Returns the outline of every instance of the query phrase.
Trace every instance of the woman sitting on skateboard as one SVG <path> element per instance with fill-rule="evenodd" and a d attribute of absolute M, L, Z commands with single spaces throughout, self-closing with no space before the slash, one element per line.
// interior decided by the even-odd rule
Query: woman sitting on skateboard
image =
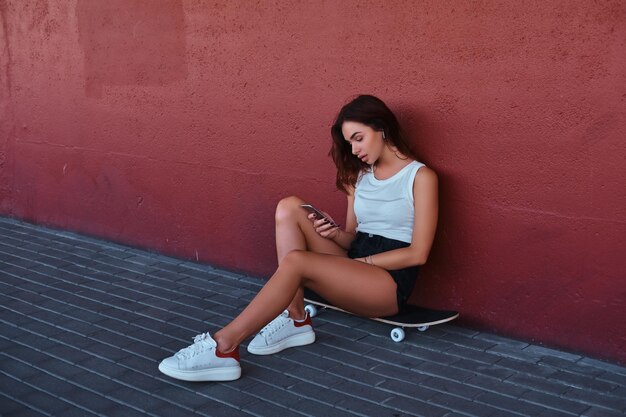
<path fill-rule="evenodd" d="M 346 225 L 343 229 L 328 220 L 307 212 L 302 206 L 306 202 L 296 197 L 288 197 L 279 202 L 276 212 L 276 237 L 278 268 L 253 300 L 234 320 L 211 336 L 207 333 L 196 336 L 193 344 L 161 362 L 159 368 L 163 373 L 178 379 L 194 381 L 218 381 L 233 380 L 240 377 L 239 346 L 246 338 L 261 330 L 248 346 L 249 353 L 264 355 L 278 352 L 286 348 L 314 343 L 315 338 L 310 319 L 304 309 L 303 288 L 309 288 L 339 308 L 366 317 L 388 316 L 398 313 L 406 302 L 414 286 L 419 266 L 427 261 L 435 233 L 438 213 L 437 175 L 417 160 L 406 143 L 395 116 L 379 98 L 362 94 L 341 109 L 331 129 L 333 142 L 331 152 L 337 170 L 336 186 L 346 193 L 348 203 Z"/>

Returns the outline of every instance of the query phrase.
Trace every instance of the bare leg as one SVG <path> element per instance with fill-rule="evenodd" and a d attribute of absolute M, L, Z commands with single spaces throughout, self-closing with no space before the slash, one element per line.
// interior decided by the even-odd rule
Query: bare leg
<path fill-rule="evenodd" d="M 299 206 L 306 202 L 296 197 L 287 197 L 279 202 L 276 211 L 275 221 L 276 227 L 276 243 L 278 264 L 280 265 L 285 256 L 290 252 L 296 250 L 308 250 L 313 252 L 331 254 L 341 256 L 346 256 L 346 251 L 331 240 L 322 237 L 317 234 L 314 229 L 311 222 L 307 217 L 307 212 Z M 304 309 L 303 288 L 298 288 L 291 302 L 287 308 L 291 317 L 295 319 L 300 319 L 304 318 Z"/>
<path fill-rule="evenodd" d="M 391 315 L 397 313 L 396 284 L 388 273 L 383 269 L 343 257 L 306 251 L 292 251 L 284 257 L 276 272 L 241 314 L 225 327 L 216 333 L 215 337 L 220 351 L 227 353 L 249 336 L 255 333 L 287 307 L 299 290 L 305 286 L 312 289 L 337 306 L 360 315 L 369 317 Z"/>

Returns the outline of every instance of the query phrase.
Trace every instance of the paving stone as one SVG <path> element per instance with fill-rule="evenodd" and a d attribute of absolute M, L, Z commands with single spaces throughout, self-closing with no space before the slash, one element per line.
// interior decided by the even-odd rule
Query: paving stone
<path fill-rule="evenodd" d="M 149 412 L 153 410 L 157 410 L 162 407 L 169 404 L 165 401 L 157 398 L 153 396 L 135 389 L 132 389 L 126 386 L 124 386 L 114 391 L 109 393 L 108 396 L 115 401 L 139 410 Z"/>
<path fill-rule="evenodd" d="M 81 336 L 90 337 L 94 334 L 100 331 L 99 329 L 92 324 L 77 320 L 71 319 L 64 322 L 62 320 L 58 325 L 61 330 L 71 331 L 71 332 L 80 334 Z"/>
<path fill-rule="evenodd" d="M 123 405 L 115 403 L 111 403 L 113 404 L 103 412 L 102 415 L 107 416 L 115 416 L 134 417 L 145 416 L 145 413 L 137 410 L 128 406 Z M 179 416 L 183 417 L 186 412 L 188 415 L 188 411 L 181 410 L 183 414 L 178 414 L 172 413 L 172 410 L 165 410 L 170 414 L 158 414 L 160 415 L 173 416 L 171 417 Z"/>
<path fill-rule="evenodd" d="M 319 385 L 326 388 L 331 388 L 336 385 L 341 383 L 344 381 L 341 377 L 308 367 L 309 366 L 299 366 L 291 370 L 286 370 L 284 371 L 286 375 L 294 377 L 302 381 L 304 381 Z"/>
<path fill-rule="evenodd" d="M 59 345 L 53 347 L 46 350 L 47 355 L 52 356 L 59 359 L 71 362 L 76 364 L 87 359 L 91 357 L 92 355 L 86 352 L 83 352 L 78 346 L 72 345 L 59 344 Z"/>
<path fill-rule="evenodd" d="M 160 378 L 162 376 L 157 371 L 158 363 L 160 359 L 162 359 L 169 355 L 164 355 L 159 358 L 159 360 L 142 358 L 142 357 L 130 355 L 118 363 L 118 364 L 122 366 L 142 373 L 148 375 L 153 375 L 158 374 Z"/>
<path fill-rule="evenodd" d="M 544 409 L 543 411 L 536 415 L 536 417 L 571 417 L 572 415 L 568 413 L 562 412 L 558 410 L 550 409 Z M 516 414 L 517 417 L 520 414 Z"/>
<path fill-rule="evenodd" d="M 527 392 L 529 388 L 511 383 L 507 381 L 503 381 L 494 378 L 481 375 L 477 375 L 465 381 L 464 384 L 484 390 L 493 392 L 515 398 L 520 397 L 523 393 Z"/>
<path fill-rule="evenodd" d="M 521 398 L 533 403 L 544 406 L 544 407 L 553 409 L 560 410 L 574 414 L 579 415 L 589 408 L 588 405 L 553 395 L 531 390 L 529 390 L 522 395 Z"/>
<path fill-rule="evenodd" d="M 373 373 L 384 376 L 387 378 L 395 379 L 412 383 L 418 383 L 424 381 L 429 378 L 429 376 L 415 371 L 415 370 L 408 367 L 405 367 L 400 364 L 397 366 L 390 364 L 380 364 L 369 370 Z"/>
<path fill-rule="evenodd" d="M 83 370 L 100 374 L 115 379 L 124 374 L 128 372 L 128 368 L 124 367 L 119 364 L 113 363 L 112 361 L 93 356 L 89 356 L 76 364 Z"/>
<path fill-rule="evenodd" d="M 368 333 L 348 327 L 337 325 L 333 323 L 327 323 L 319 330 L 325 333 L 329 333 L 335 336 L 346 339 L 351 341 L 355 341 L 363 338 L 364 337 L 368 336 Z"/>
<path fill-rule="evenodd" d="M 622 397 L 616 397 L 608 394 L 600 395 L 592 391 L 586 389 L 572 388 L 562 395 L 569 399 L 591 405 L 607 408 L 613 411 L 626 411 L 626 398 Z"/>
<path fill-rule="evenodd" d="M 333 390 L 321 389 L 319 386 L 304 382 L 301 382 L 290 388 L 290 392 L 296 393 L 306 398 L 313 399 L 332 406 L 341 401 L 347 396 L 345 394 Z"/>
<path fill-rule="evenodd" d="M 378 388 L 396 396 L 404 396 L 422 401 L 427 401 L 438 393 L 436 390 L 422 386 L 418 383 L 410 383 L 406 381 L 394 380 L 387 380 L 375 386 Z"/>
<path fill-rule="evenodd" d="M 496 365 L 490 365 L 468 359 L 461 359 L 453 364 L 454 367 L 467 370 L 472 372 L 476 374 L 481 374 L 490 376 L 499 379 L 505 379 L 509 377 L 515 373 L 515 372 L 509 369 L 505 368 Z"/>
<path fill-rule="evenodd" d="M 5 396 L 3 392 L 0 392 L 0 415 L 5 416 L 11 416 L 16 415 L 16 413 L 20 412 L 26 408 L 24 405 L 7 396 Z"/>
<path fill-rule="evenodd" d="M 125 346 L 124 345 L 124 350 L 145 358 L 152 359 L 161 357 L 163 354 L 162 350 L 158 347 L 146 344 L 142 342 L 136 341 L 131 341 L 131 343 Z"/>
<path fill-rule="evenodd" d="M 243 391 L 240 391 L 227 384 L 210 384 L 203 384 L 195 388 L 195 392 L 212 399 L 237 408 L 242 408 L 246 405 L 256 402 L 258 400 L 248 393 Z"/>
<path fill-rule="evenodd" d="M 300 398 L 299 403 L 295 406 L 294 410 L 307 416 L 331 417 L 353 417 L 356 416 L 352 413 L 346 412 L 334 407 L 304 398 Z"/>
<path fill-rule="evenodd" d="M 474 338 L 486 341 L 491 342 L 495 345 L 499 345 L 508 346 L 515 348 L 522 349 L 530 345 L 528 343 L 523 341 L 512 339 L 497 335 L 489 333 L 478 333 L 474 335 Z"/>
<path fill-rule="evenodd" d="M 439 349 L 449 355 L 452 355 L 461 358 L 465 358 L 484 363 L 488 364 L 492 364 L 502 360 L 502 357 L 497 355 L 492 354 L 479 350 L 459 345 L 454 345 L 444 349 Z"/>
<path fill-rule="evenodd" d="M 84 388 L 97 393 L 104 395 L 123 387 L 120 383 L 114 381 L 108 377 L 101 376 L 96 374 L 92 372 L 84 372 L 74 377 L 72 383 L 79 385 Z"/>
<path fill-rule="evenodd" d="M 127 346 L 133 343 L 133 339 L 132 339 L 125 335 L 105 329 L 95 328 L 95 332 L 89 335 L 89 339 L 95 342 L 110 344 L 114 345 L 118 347 L 126 350 Z"/>
<path fill-rule="evenodd" d="M 283 353 L 287 358 L 297 363 L 300 363 L 322 371 L 327 371 L 339 365 L 340 363 L 331 358 L 320 356 L 322 355 L 308 353 L 305 349 L 299 348 L 297 349 L 291 349 Z M 318 346 L 315 346 L 315 350 L 319 352 Z"/>
<path fill-rule="evenodd" d="M 400 351 L 396 351 L 384 349 L 375 348 L 365 353 L 360 354 L 367 357 L 374 358 L 378 363 L 387 364 L 397 367 L 406 368 L 413 368 L 426 361 L 404 355 Z"/>
<path fill-rule="evenodd" d="M 469 399 L 476 397 L 484 392 L 481 389 L 465 384 L 434 376 L 420 382 L 420 386 L 445 393 L 449 393 L 455 395 Z"/>
<path fill-rule="evenodd" d="M 345 363 L 349 363 L 351 366 L 359 368 L 365 370 L 367 370 L 384 363 L 371 356 L 367 356 L 359 354 L 355 354 L 347 351 L 336 349 L 328 345 L 328 350 L 323 354 L 332 358 L 333 360 Z"/>
<path fill-rule="evenodd" d="M 600 380 L 614 383 L 622 387 L 626 387 L 626 375 L 621 374 L 612 372 L 605 372 L 597 377 Z"/>
<path fill-rule="evenodd" d="M 377 387 L 350 381 L 346 381 L 332 387 L 335 390 L 368 401 L 373 401 L 379 403 L 381 403 L 395 396 L 394 394 L 377 389 Z"/>
<path fill-rule="evenodd" d="M 446 332 L 440 339 L 446 341 L 450 342 L 454 344 L 481 351 L 486 351 L 489 349 L 495 348 L 493 342 L 484 340 L 474 337 L 462 334 Z"/>
<path fill-rule="evenodd" d="M 157 380 L 152 376 L 147 375 L 132 371 L 127 371 L 127 372 L 117 377 L 116 376 L 116 380 L 128 386 L 136 388 L 145 392 L 151 393 L 163 387 L 163 381 Z"/>
<path fill-rule="evenodd" d="M 0 354 L 0 371 L 17 379 L 22 380 L 26 380 L 35 375 L 40 374 L 40 370 L 26 363 L 18 361 L 4 354 Z"/>
<path fill-rule="evenodd" d="M 243 364 L 243 371 L 246 377 L 248 377 L 260 383 L 267 384 L 286 390 L 300 382 L 298 378 L 285 374 L 283 370 L 279 368 L 275 370 L 271 369 L 272 368 L 258 366 L 254 364 Z"/>
<path fill-rule="evenodd" d="M 242 407 L 243 410 L 254 414 L 260 416 L 296 416 L 300 417 L 303 415 L 287 409 L 280 406 L 266 401 L 262 401 L 254 404 L 248 404 Z"/>
<path fill-rule="evenodd" d="M 412 416 L 435 417 L 443 416 L 447 414 L 449 410 L 443 407 L 436 405 L 423 402 L 412 398 L 402 397 L 394 397 L 385 403 L 384 405 Z M 395 416 L 396 412 L 387 412 L 382 415 Z"/>
<path fill-rule="evenodd" d="M 329 346 L 335 349 L 340 349 L 357 354 L 366 355 L 376 358 L 377 356 L 368 354 L 371 352 L 377 347 L 375 346 L 363 343 L 354 343 L 354 341 L 335 336 L 329 333 L 324 333 L 322 325 L 322 330 L 316 342 L 319 345 Z M 318 326 L 315 326 L 316 336 L 318 333 Z M 359 341 L 363 342 L 367 337 Z M 397 350 L 392 353 L 397 353 Z"/>
<path fill-rule="evenodd" d="M 537 362 L 541 359 L 541 355 L 533 352 L 522 349 L 515 349 L 508 345 L 503 344 L 499 344 L 487 350 L 487 352 L 502 356 L 514 358 L 519 359 L 530 362 Z"/>
<path fill-rule="evenodd" d="M 94 343 L 92 340 L 84 336 L 68 332 L 62 332 L 50 337 L 56 342 L 62 345 L 80 349 L 84 349 Z M 55 349 L 57 346 L 52 346 L 54 347 L 49 348 L 50 351 Z"/>
<path fill-rule="evenodd" d="M 152 391 L 153 395 L 171 403 L 184 405 L 192 410 L 198 410 L 204 407 L 207 407 L 207 412 L 210 408 L 210 406 L 213 401 L 205 396 L 199 395 L 191 391 L 185 389 L 161 382 L 159 386 Z M 132 383 L 132 380 L 125 380 L 126 383 Z"/>
<path fill-rule="evenodd" d="M 29 347 L 22 345 L 16 343 L 5 350 L 3 353 L 6 357 L 13 358 L 13 360 L 17 359 L 18 360 L 36 367 L 38 363 L 48 359 L 47 355 Z"/>
<path fill-rule="evenodd" d="M 389 417 L 393 416 L 396 411 L 395 409 L 376 404 L 376 403 L 354 398 L 345 398 L 334 406 L 337 408 L 356 413 L 368 416 L 389 416 Z"/>
<path fill-rule="evenodd" d="M 479 395 L 474 398 L 475 402 L 479 402 L 510 411 L 520 413 L 524 415 L 538 415 L 546 410 L 546 406 L 539 405 L 505 396 L 489 392 L 479 394 Z"/>
<path fill-rule="evenodd" d="M 563 381 L 569 385 L 575 387 L 593 390 L 607 393 L 613 391 L 617 386 L 616 384 L 602 381 L 591 377 L 572 373 L 560 370 L 550 375 L 548 379 L 552 380 Z"/>
<path fill-rule="evenodd" d="M 528 362 L 519 359 L 504 357 L 499 360 L 495 365 L 512 370 L 516 372 L 525 373 L 531 374 L 537 376 L 542 376 L 546 377 L 553 374 L 555 372 L 554 368 L 543 363 Z"/>
<path fill-rule="evenodd" d="M 545 347 L 536 345 L 530 345 L 522 349 L 525 351 L 530 352 L 535 355 L 542 357 L 553 357 L 558 358 L 572 362 L 579 361 L 582 357 L 579 355 Z"/>
<path fill-rule="evenodd" d="M 464 381 L 474 376 L 476 374 L 465 370 L 439 364 L 434 363 L 424 362 L 413 369 L 418 372 L 433 376 L 445 375 L 448 378 L 457 381 Z"/>
<path fill-rule="evenodd" d="M 68 407 L 68 403 L 49 394 L 39 391 L 31 391 L 25 396 L 19 399 L 31 407 L 41 410 L 52 415 L 60 415 L 61 412 Z"/>
<path fill-rule="evenodd" d="M 334 367 L 328 371 L 329 373 L 343 377 L 349 381 L 353 381 L 363 383 L 369 385 L 374 386 L 386 380 L 386 378 L 382 376 L 368 372 L 360 370 L 360 369 L 345 365 L 339 365 Z"/>
<path fill-rule="evenodd" d="M 459 361 L 459 357 L 451 355 L 446 352 L 441 353 L 418 347 L 408 345 L 401 348 L 400 350 L 403 355 L 414 357 L 424 361 L 437 363 L 442 364 L 452 364 Z"/>
<path fill-rule="evenodd" d="M 6 310 L 1 312 L 0 319 L 0 337 L 8 341 L 19 340 L 19 338 L 29 334 L 28 332 L 12 321 L 12 314 L 7 314 L 8 312 Z"/>
<path fill-rule="evenodd" d="M 558 395 L 562 394 L 569 390 L 569 386 L 559 382 L 546 380 L 547 379 L 528 374 L 517 373 L 506 379 L 506 382 L 522 387 L 525 387 L 531 389 L 535 389 Z"/>
<path fill-rule="evenodd" d="M 29 377 L 25 382 L 43 392 L 58 397 L 63 397 L 75 391 L 76 387 L 72 384 L 57 377 L 41 372 L 36 375 Z M 66 405 L 61 408 L 65 408 L 68 406 Z"/>
<path fill-rule="evenodd" d="M 287 390 L 295 384 L 292 384 L 288 387 L 281 387 L 265 383 L 259 378 L 257 380 L 258 384 L 254 385 L 251 389 L 247 390 L 247 393 L 260 399 L 268 400 L 279 406 L 289 408 L 295 408 L 300 401 L 301 397 Z M 271 379 L 267 379 L 267 381 L 272 381 Z"/>
<path fill-rule="evenodd" d="M 502 410 L 489 405 L 472 401 L 459 397 L 447 394 L 442 394 L 440 393 L 430 398 L 429 402 L 444 408 L 458 412 L 466 413 L 483 417 L 498 416 L 502 415 Z"/>
<path fill-rule="evenodd" d="M 59 414 L 64 417 L 90 417 L 98 415 L 87 410 L 77 407 L 79 406 L 71 405 Z M 138 415 L 130 413 L 128 417 L 132 416 L 136 417 Z M 105 415 L 117 415 L 115 414 L 110 414 L 107 412 L 105 412 Z M 117 414 L 122 415 L 126 416 L 126 414 Z"/>
<path fill-rule="evenodd" d="M 240 380 L 223 384 L 179 382 L 157 372 L 158 360 L 189 344 L 195 333 L 221 327 L 237 315 L 262 286 L 264 280 L 61 231 L 55 231 L 0 217 L 0 364 L 0 412 L 72 416 L 77 415 L 228 416 L 297 415 L 330 416 L 385 415 L 464 416 L 602 416 L 625 415 L 626 367 L 453 325 L 436 326 L 425 333 L 411 332 L 402 344 L 389 340 L 389 326 L 327 310 L 314 319 L 318 342 L 263 358 L 243 353 L 244 375 Z M 54 400 L 46 407 L 48 396 Z"/>
<path fill-rule="evenodd" d="M 450 413 L 446 413 L 443 417 L 468 417 L 466 416 L 468 415 L 455 412 L 448 412 Z"/>
<path fill-rule="evenodd" d="M 117 347 L 110 346 L 103 343 L 93 343 L 83 349 L 85 352 L 93 356 L 108 359 L 115 362 L 119 362 L 130 356 L 131 354 Z"/>
<path fill-rule="evenodd" d="M 624 417 L 625 413 L 621 412 L 613 411 L 598 407 L 592 406 L 583 413 L 582 412 L 581 417 Z"/>

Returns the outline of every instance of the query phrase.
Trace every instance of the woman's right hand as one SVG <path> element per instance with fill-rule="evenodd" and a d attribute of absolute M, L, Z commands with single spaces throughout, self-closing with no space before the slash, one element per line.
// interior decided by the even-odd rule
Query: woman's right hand
<path fill-rule="evenodd" d="M 314 213 L 310 213 L 307 217 L 313 224 L 314 230 L 321 236 L 325 238 L 333 240 L 340 234 L 339 226 L 335 226 L 325 219 L 318 219 Z M 336 223 L 328 214 L 324 212 L 324 215 L 334 223 Z"/>

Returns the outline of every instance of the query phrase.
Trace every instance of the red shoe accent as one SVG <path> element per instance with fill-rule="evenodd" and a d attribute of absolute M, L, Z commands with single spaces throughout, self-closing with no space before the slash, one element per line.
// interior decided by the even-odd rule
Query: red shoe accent
<path fill-rule="evenodd" d="M 239 346 L 239 344 L 237 347 L 230 352 L 226 353 L 224 353 L 220 352 L 216 347 L 216 356 L 220 358 L 232 358 L 238 361 L 239 362 L 240 361 Z"/>
<path fill-rule="evenodd" d="M 298 321 L 294 320 L 294 326 L 297 327 L 301 327 L 307 325 L 311 325 L 312 327 L 312 322 L 311 318 L 307 312 L 306 317 L 303 321 Z"/>

